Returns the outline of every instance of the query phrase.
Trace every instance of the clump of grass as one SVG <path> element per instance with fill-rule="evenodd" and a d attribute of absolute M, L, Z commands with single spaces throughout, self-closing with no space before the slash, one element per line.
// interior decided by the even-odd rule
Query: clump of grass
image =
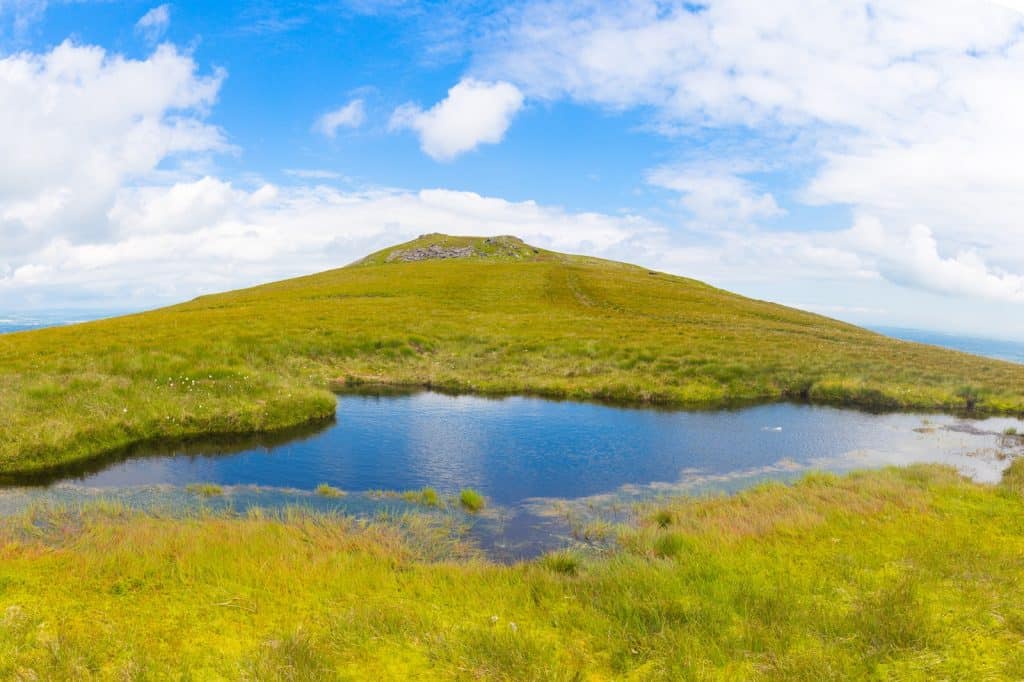
<path fill-rule="evenodd" d="M 660 558 L 678 558 L 688 548 L 690 544 L 688 540 L 683 534 L 670 532 L 659 535 L 655 541 L 653 547 L 655 555 Z"/>
<path fill-rule="evenodd" d="M 483 495 L 471 488 L 465 488 L 460 492 L 459 499 L 461 505 L 470 512 L 477 512 L 483 509 L 486 505 L 486 501 Z"/>
<path fill-rule="evenodd" d="M 671 510 L 666 509 L 662 509 L 655 512 L 654 519 L 655 523 L 661 528 L 666 528 L 672 524 L 674 519 L 674 516 Z"/>
<path fill-rule="evenodd" d="M 1011 437 L 1018 435 L 1018 429 L 1014 427 L 1008 427 L 1003 431 L 1003 435 Z"/>
<path fill-rule="evenodd" d="M 564 550 L 565 551 L 553 552 L 543 556 L 542 563 L 547 569 L 560 574 L 573 576 L 578 575 L 581 565 L 578 555 L 570 551 Z"/>
<path fill-rule="evenodd" d="M 205 498 L 220 496 L 224 494 L 224 491 L 221 485 L 210 483 L 195 483 L 186 486 L 186 490 L 191 493 Z"/>
<path fill-rule="evenodd" d="M 978 406 L 981 400 L 981 394 L 978 388 L 972 385 L 965 385 L 957 388 L 956 395 L 964 401 L 964 407 L 969 411 L 974 411 Z"/>
<path fill-rule="evenodd" d="M 408 491 L 402 494 L 402 498 L 410 502 L 430 507 L 441 507 L 442 501 L 439 495 L 435 489 L 431 487 L 425 487 L 417 491 Z"/>
<path fill-rule="evenodd" d="M 342 490 L 332 486 L 325 482 L 318 485 L 315 491 L 316 494 L 323 497 L 334 498 L 339 498 L 344 496 L 347 494 Z"/>
<path fill-rule="evenodd" d="M 1024 458 L 1015 458 L 1004 472 L 1001 484 L 1003 488 L 1016 494 L 1024 496 Z"/>

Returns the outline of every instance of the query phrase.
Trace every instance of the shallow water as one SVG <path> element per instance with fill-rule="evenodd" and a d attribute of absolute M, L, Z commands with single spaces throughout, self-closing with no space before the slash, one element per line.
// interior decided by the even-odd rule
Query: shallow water
<path fill-rule="evenodd" d="M 528 556 L 571 540 L 569 517 L 629 507 L 622 504 L 663 494 L 732 490 L 766 479 L 791 479 L 810 469 L 835 471 L 916 462 L 943 462 L 980 481 L 996 481 L 1011 457 L 1024 451 L 1024 442 L 1001 435 L 1010 426 L 1024 432 L 1024 423 L 1013 419 L 967 421 L 944 415 L 878 414 L 794 404 L 774 404 L 727 411 L 665 411 L 516 397 L 499 400 L 425 392 L 398 396 L 341 395 L 335 423 L 277 438 L 275 442 L 196 443 L 158 453 L 89 465 L 88 470 L 68 471 L 46 480 L 12 481 L 0 494 L 0 513 L 13 513 L 39 500 L 71 502 L 110 496 L 142 507 L 179 508 L 198 505 L 238 508 L 299 504 L 366 515 L 415 507 L 396 497 L 367 495 L 372 490 L 408 490 L 431 486 L 448 495 L 470 486 L 487 495 L 492 510 L 471 520 L 474 536 L 498 559 Z M 184 488 L 199 481 L 225 485 L 225 495 L 204 499 Z M 324 498 L 312 492 L 322 482 L 349 492 L 344 498 Z"/>

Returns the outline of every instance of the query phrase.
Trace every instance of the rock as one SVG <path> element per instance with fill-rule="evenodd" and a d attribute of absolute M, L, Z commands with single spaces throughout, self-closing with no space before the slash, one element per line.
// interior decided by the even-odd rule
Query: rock
<path fill-rule="evenodd" d="M 387 258 L 387 262 L 401 261 L 406 262 L 441 259 L 462 258 L 476 255 L 476 251 L 473 246 L 459 247 L 445 247 L 434 243 L 429 246 L 407 250 L 397 250 L 390 253 Z"/>

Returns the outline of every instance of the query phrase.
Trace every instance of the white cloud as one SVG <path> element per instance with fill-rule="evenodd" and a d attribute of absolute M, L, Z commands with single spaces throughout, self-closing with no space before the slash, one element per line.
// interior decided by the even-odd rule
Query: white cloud
<path fill-rule="evenodd" d="M 170 24 L 170 4 L 163 4 L 148 10 L 138 21 L 135 26 L 136 31 L 142 35 L 150 42 L 156 42 L 163 36 Z"/>
<path fill-rule="evenodd" d="M 993 3 L 1019 12 L 1024 13 L 1024 0 L 992 0 Z"/>
<path fill-rule="evenodd" d="M 285 169 L 284 173 L 290 176 L 305 179 L 323 180 L 334 179 L 341 179 L 342 175 L 337 172 L 324 169 Z"/>
<path fill-rule="evenodd" d="M 502 140 L 514 116 L 523 106 L 523 94 L 514 86 L 505 82 L 487 82 L 464 78 L 449 90 L 446 98 L 425 111 L 417 105 L 409 103 L 395 110 L 390 123 L 391 130 L 410 129 L 418 133 L 423 151 L 436 160 L 447 161 L 484 143 L 494 144 Z"/>
<path fill-rule="evenodd" d="M 365 108 L 363 99 L 356 99 L 337 109 L 324 114 L 314 123 L 314 130 L 330 138 L 334 138 L 339 128 L 345 127 L 350 128 L 359 128 L 365 121 Z"/>
<path fill-rule="evenodd" d="M 692 218 L 692 226 L 706 229 L 729 228 L 735 229 L 746 226 L 753 226 L 757 221 L 778 217 L 785 214 L 771 193 L 757 191 L 752 183 L 731 170 L 715 168 L 713 164 L 703 165 L 665 166 L 654 169 L 648 173 L 647 180 L 650 184 L 680 193 L 679 205 L 688 211 Z"/>
<path fill-rule="evenodd" d="M 429 232 L 483 235 L 515 234 L 539 246 L 568 251 L 611 254 L 626 252 L 630 241 L 659 233 L 660 227 L 640 217 L 569 211 L 528 201 L 516 202 L 446 189 L 343 192 L 326 186 L 289 188 L 266 185 L 247 191 L 214 177 L 170 185 L 127 188 L 121 191 L 106 214 L 114 239 L 74 242 L 60 235 L 20 257 L 5 271 L 0 267 L 0 302 L 73 290 L 101 306 L 103 301 L 143 304 L 186 298 L 194 295 L 337 267 L 385 246 Z"/>
<path fill-rule="evenodd" d="M 811 205 L 851 207 L 856 214 L 876 218 L 904 253 L 885 260 L 852 244 L 835 245 L 836 233 L 799 234 L 786 245 L 797 255 L 809 246 L 863 260 L 862 266 L 902 285 L 1016 301 L 1019 275 L 1024 272 L 1024 167 L 1017 154 L 1024 142 L 1024 20 L 1017 0 L 994 3 L 962 0 L 844 0 L 836 2 L 715 0 L 692 4 L 656 0 L 582 1 L 570 3 L 534 1 L 508 11 L 479 38 L 471 76 L 512 82 L 528 97 L 595 104 L 615 110 L 636 109 L 649 112 L 651 127 L 704 142 L 718 132 L 760 148 L 762 157 L 785 157 L 792 165 L 795 140 L 806 157 L 795 162 L 816 169 L 795 200 Z M 726 228 L 778 215 L 778 201 L 738 173 L 690 166 L 682 172 L 655 168 L 648 180 L 682 192 L 681 205 L 701 223 Z M 778 245 L 777 236 L 769 233 L 761 241 Z"/>
<path fill-rule="evenodd" d="M 849 229 L 817 232 L 726 230 L 717 233 L 713 241 L 699 249 L 683 247 L 671 242 L 655 246 L 647 256 L 649 262 L 670 270 L 740 285 L 763 285 L 782 282 L 801 283 L 809 290 L 815 290 L 826 282 L 841 282 L 854 297 L 864 282 L 885 282 L 906 288 L 943 295 L 1015 304 L 1024 303 L 1024 277 L 990 262 L 974 249 L 943 250 L 930 227 L 918 224 L 904 229 L 888 226 L 875 216 L 860 215 Z M 871 304 L 872 298 L 867 297 L 861 305 Z"/>
<path fill-rule="evenodd" d="M 0 170 L 0 271 L 17 265 L 18 257 L 59 236 L 72 241 L 105 239 L 110 231 L 104 216 L 123 186 L 173 171 L 175 160 L 227 148 L 219 129 L 204 123 L 205 112 L 217 95 L 224 73 L 200 76 L 193 61 L 170 46 L 160 46 L 145 60 L 133 60 L 106 53 L 103 49 L 64 43 L 43 54 L 19 53 L 0 59 Z"/>
<path fill-rule="evenodd" d="M 881 222 L 873 218 L 860 218 L 850 230 L 841 236 L 855 253 L 859 253 L 862 258 L 873 262 L 872 266 L 883 276 L 890 281 L 939 293 L 966 296 L 974 296 L 1024 304 L 1024 276 L 1002 271 L 987 264 L 975 250 L 964 250 L 945 256 L 940 254 L 938 244 L 930 228 L 923 225 L 915 225 L 902 232 L 889 231 Z"/>

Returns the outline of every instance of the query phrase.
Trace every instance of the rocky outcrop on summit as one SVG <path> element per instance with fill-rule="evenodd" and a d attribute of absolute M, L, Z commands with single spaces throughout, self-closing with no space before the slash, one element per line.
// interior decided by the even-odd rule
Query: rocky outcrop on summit
<path fill-rule="evenodd" d="M 477 255 L 477 250 L 473 246 L 457 247 L 447 247 L 437 244 L 432 244 L 428 246 L 406 250 L 394 250 L 387 256 L 386 261 L 391 262 L 399 261 L 404 262 L 410 262 L 439 259 L 462 258 Z"/>
<path fill-rule="evenodd" d="M 413 262 L 431 260 L 440 260 L 475 257 L 486 258 L 522 259 L 536 255 L 540 251 L 527 245 L 518 238 L 510 236 L 500 236 L 474 240 L 475 243 L 466 244 L 452 243 L 456 238 L 440 235 L 431 234 L 422 236 L 406 248 L 399 248 L 388 252 L 383 262 Z M 426 240 L 431 240 L 427 243 L 422 243 Z"/>

